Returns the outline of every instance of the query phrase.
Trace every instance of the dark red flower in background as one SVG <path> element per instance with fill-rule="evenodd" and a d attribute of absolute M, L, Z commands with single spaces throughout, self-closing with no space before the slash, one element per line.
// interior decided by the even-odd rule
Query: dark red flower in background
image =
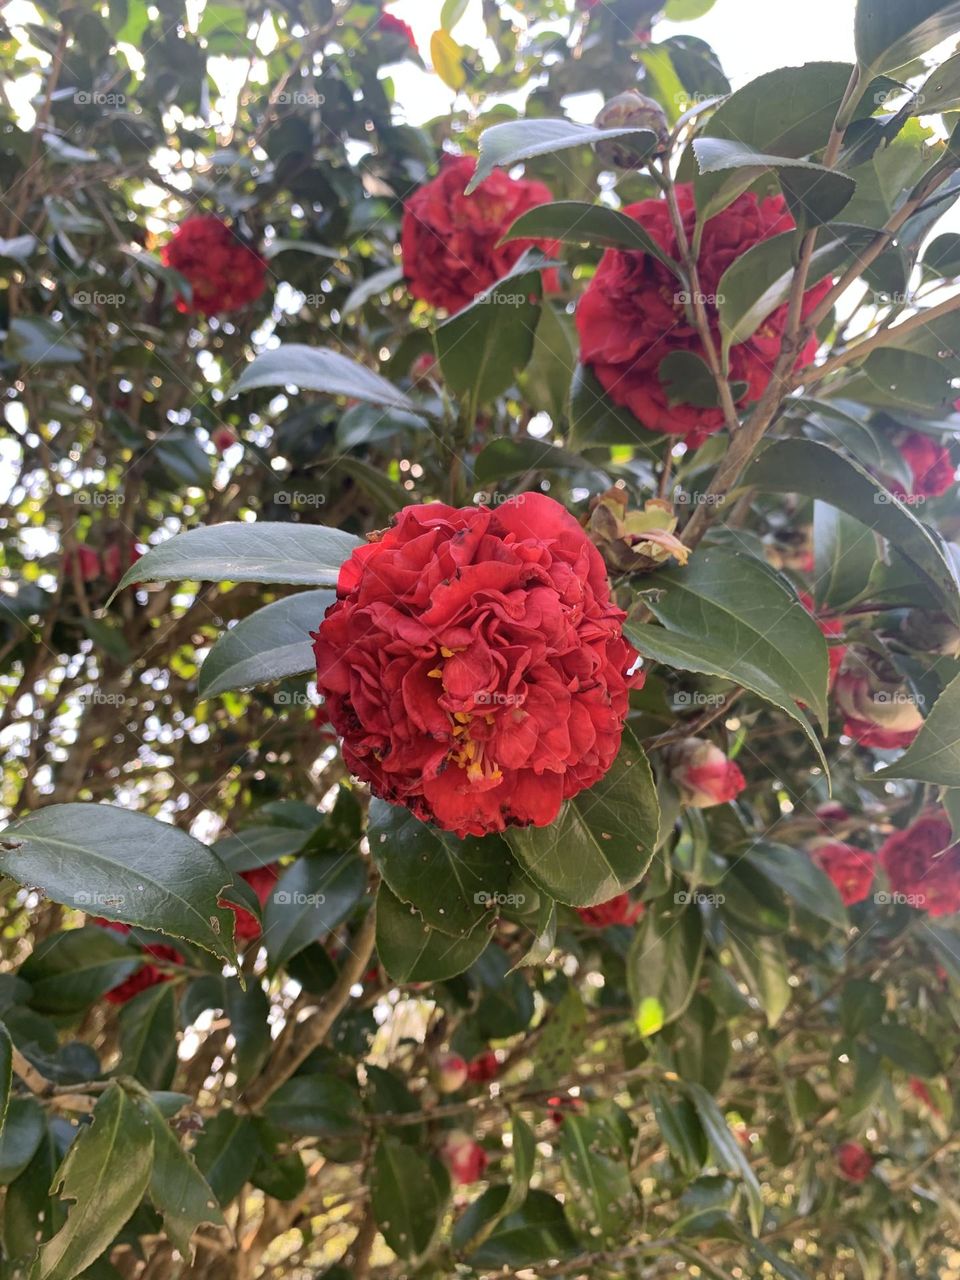
<path fill-rule="evenodd" d="M 639 657 L 622 636 L 623 612 L 612 602 L 603 560 L 576 520 L 554 500 L 531 492 L 509 500 L 494 511 L 481 507 L 455 509 L 440 503 L 406 507 L 392 528 L 353 553 L 340 570 L 337 599 L 315 634 L 318 687 L 333 725 L 342 737 L 344 762 L 378 795 L 462 836 L 503 830 L 508 825 L 546 825 L 554 820 L 563 801 L 600 780 L 618 753 L 628 702 L 628 674 Z"/>
<path fill-rule="evenodd" d="M 140 992 L 160 983 L 170 980 L 172 975 L 149 963 L 144 963 L 125 980 L 107 992 L 103 998 L 111 1004 L 125 1004 Z M 149 944 L 142 948 L 143 953 L 170 964 L 184 964 L 184 958 L 174 947 L 163 944 Z M 123 935 L 130 934 L 130 926 L 125 923 L 94 917 L 92 923 Z"/>
<path fill-rule="evenodd" d="M 257 299 L 264 292 L 267 267 L 263 258 L 217 216 L 199 215 L 185 219 L 161 250 L 162 261 L 185 277 L 192 287 L 192 298 L 189 302 L 181 295 L 177 300 L 177 309 L 186 313 L 198 312 L 208 317 L 240 308 Z"/>
<path fill-rule="evenodd" d="M 413 296 L 455 314 L 507 273 L 534 241 L 512 241 L 501 246 L 500 240 L 521 213 L 552 200 L 552 192 L 540 181 L 513 178 L 496 169 L 468 196 L 463 192 L 475 172 L 476 162 L 472 157 L 448 157 L 443 158 L 439 175 L 416 191 L 405 204 L 402 226 L 402 250 L 404 273 Z M 556 244 L 540 243 L 545 252 L 556 252 Z M 552 271 L 545 276 L 545 287 L 553 288 Z"/>
<path fill-rule="evenodd" d="M 843 1177 L 849 1181 L 859 1183 L 865 1181 L 872 1171 L 875 1162 L 873 1158 L 860 1143 L 853 1142 L 844 1142 L 837 1150 L 837 1163 L 839 1171 Z"/>
<path fill-rule="evenodd" d="M 584 923 L 594 928 L 601 929 L 614 925 L 632 925 L 640 918 L 644 910 L 643 903 L 634 903 L 627 893 L 623 893 L 603 903 L 584 908 L 577 908 L 577 913 Z"/>
<path fill-rule="evenodd" d="M 500 1071 L 500 1064 L 493 1050 L 485 1050 L 472 1059 L 468 1065 L 467 1072 L 468 1079 L 474 1083 L 486 1083 L 496 1078 Z"/>
<path fill-rule="evenodd" d="M 891 486 L 893 492 L 901 496 L 924 497 L 939 497 L 948 491 L 955 481 L 956 467 L 951 459 L 948 448 L 932 437 L 920 432 L 909 432 L 898 444 L 899 451 L 910 469 L 913 479 L 909 490 L 904 490 L 903 486 L 894 482 Z"/>
<path fill-rule="evenodd" d="M 652 256 L 641 251 L 607 249 L 595 275 L 577 306 L 576 319 L 583 362 L 588 363 L 611 399 L 629 409 L 643 426 L 652 431 L 683 435 L 693 446 L 724 425 L 722 410 L 671 403 L 658 374 L 662 362 L 672 352 L 690 352 L 703 357 L 702 341 L 688 318 L 683 285 L 669 269 Z M 718 349 L 720 345 L 718 301 L 721 277 L 730 265 L 757 243 L 795 228 L 784 199 L 778 195 L 761 200 L 747 192 L 706 223 L 699 258 L 700 287 Z M 786 304 L 771 314 L 747 342 L 732 346 L 730 353 L 730 380 L 747 384 L 739 403 L 753 402 L 765 391 L 780 352 L 787 315 Z M 676 260 L 680 255 L 665 199 L 647 199 L 622 210 L 641 224 L 666 253 Z M 693 187 L 685 183 L 676 190 L 687 238 L 692 237 L 696 220 Z M 827 279 L 806 292 L 802 313 L 806 318 L 831 287 Z M 798 357 L 797 368 L 812 362 L 818 343 L 812 338 Z"/>
<path fill-rule="evenodd" d="M 467 1185 L 476 1181 L 483 1176 L 488 1164 L 488 1155 L 475 1139 L 462 1130 L 453 1130 L 445 1137 L 440 1154 L 449 1171 L 455 1185 Z"/>
<path fill-rule="evenodd" d="M 908 899 L 908 903 L 934 917 L 960 912 L 960 844 L 955 842 L 950 821 L 943 813 L 924 814 L 909 827 L 888 837 L 878 855 L 893 892 Z"/>
<path fill-rule="evenodd" d="M 241 878 L 253 889 L 262 907 L 272 892 L 279 878 L 280 870 L 277 864 L 267 865 L 239 873 Z M 262 932 L 260 923 L 252 913 L 232 903 L 220 900 L 219 905 L 229 908 L 235 915 L 235 939 L 249 941 L 259 938 Z"/>
<path fill-rule="evenodd" d="M 824 841 L 814 845 L 810 851 L 812 860 L 830 879 L 837 889 L 844 904 L 848 906 L 864 900 L 869 894 L 875 871 L 875 859 L 872 853 L 840 841 Z"/>
<path fill-rule="evenodd" d="M 396 35 L 403 38 L 414 52 L 418 52 L 413 30 L 405 21 L 387 12 L 381 12 L 377 19 L 376 26 L 377 30 L 385 34 Z"/>

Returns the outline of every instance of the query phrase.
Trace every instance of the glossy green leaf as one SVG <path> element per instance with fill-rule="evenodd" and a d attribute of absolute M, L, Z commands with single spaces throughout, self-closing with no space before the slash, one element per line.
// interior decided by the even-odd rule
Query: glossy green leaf
<path fill-rule="evenodd" d="M 42 1013 L 59 1014 L 77 1013 L 89 1007 L 109 990 L 123 981 L 142 965 L 142 959 L 119 934 L 99 927 L 89 927 L 57 932 L 40 941 L 21 967 L 20 974 L 31 986 L 31 1007 Z"/>
<path fill-rule="evenodd" d="M 648 1030 L 647 1035 L 682 1016 L 695 992 L 704 955 L 705 943 L 699 909 L 679 903 L 669 912 L 651 908 L 645 914 L 634 936 L 627 959 L 627 983 L 634 1009 L 639 1011 L 644 1001 L 657 1001 L 660 1026 Z"/>
<path fill-rule="evenodd" d="M 113 1082 L 97 1102 L 90 1125 L 80 1131 L 61 1165 L 52 1190 L 71 1203 L 66 1223 L 40 1250 L 30 1280 L 73 1280 L 102 1254 L 138 1206 L 149 1185 L 153 1160 L 154 1141 L 151 1129 L 123 1089 Z"/>
<path fill-rule="evenodd" d="M 846 909 L 834 884 L 812 859 L 807 851 L 771 841 L 754 841 L 742 853 L 748 862 L 804 910 L 840 929 L 846 929 L 848 925 Z"/>
<path fill-rule="evenodd" d="M 898 1067 L 915 1075 L 928 1078 L 938 1075 L 943 1069 L 941 1057 L 929 1041 L 905 1025 L 892 1023 L 873 1026 L 869 1031 L 869 1038 L 875 1048 Z"/>
<path fill-rule="evenodd" d="M 327 590 L 301 592 L 263 607 L 223 634 L 203 661 L 198 682 L 198 696 L 208 698 L 226 691 L 252 687 L 312 671 L 315 667 L 310 633 L 318 628 L 326 610 L 335 600 L 335 593 Z"/>
<path fill-rule="evenodd" d="M 560 1158 L 566 1181 L 574 1192 L 566 1202 L 567 1216 L 572 1227 L 592 1249 L 597 1245 L 611 1246 L 620 1241 L 633 1222 L 638 1206 L 623 1148 L 613 1124 L 603 1115 L 569 1113 L 564 1116 L 559 1143 Z"/>
<path fill-rule="evenodd" d="M 135 1105 L 150 1127 L 154 1142 L 154 1156 L 148 1191 L 150 1201 L 163 1218 L 165 1230 L 183 1258 L 191 1259 L 193 1255 L 191 1236 L 200 1224 L 223 1225 L 223 1214 L 210 1187 L 196 1166 L 193 1157 L 183 1150 L 168 1122 L 150 1097 L 138 1094 L 134 1098 Z"/>
<path fill-rule="evenodd" d="M 270 1001 L 260 981 L 254 978 L 248 978 L 245 991 L 236 979 L 227 979 L 225 984 L 226 1000 L 226 1014 L 230 1022 L 230 1030 L 234 1040 L 234 1064 L 238 1087 L 243 1088 L 258 1075 L 269 1057 L 273 1046 L 269 1023 Z"/>
<path fill-rule="evenodd" d="M 878 776 L 909 779 L 950 788 L 960 787 L 960 676 L 956 676 L 947 686 L 932 707 L 917 736 L 898 759 L 878 772 Z"/>
<path fill-rule="evenodd" d="M 360 1097 L 355 1085 L 325 1073 L 306 1073 L 293 1076 L 271 1095 L 264 1109 L 264 1114 L 272 1123 L 299 1135 L 307 1135 L 323 1138 L 338 1138 L 359 1134 L 362 1120 Z"/>
<path fill-rule="evenodd" d="M 263 913 L 263 944 L 267 949 L 273 971 L 283 966 L 291 957 L 317 939 L 327 934 L 347 917 L 366 893 L 367 879 L 365 865 L 353 851 L 341 854 L 319 854 L 300 858 L 282 873 L 265 905 Z"/>
<path fill-rule="evenodd" d="M 955 0 L 858 0 L 855 16 L 855 40 L 857 55 L 864 70 L 864 79 L 882 72 L 896 70 L 960 30 L 960 4 Z"/>
<path fill-rule="evenodd" d="M 249 1179 L 261 1151 L 256 1125 L 252 1117 L 225 1108 L 212 1118 L 207 1120 L 194 1148 L 194 1159 L 197 1167 L 219 1204 L 224 1206 L 234 1199 Z"/>
<path fill-rule="evenodd" d="M 814 505 L 814 546 L 815 568 L 813 584 L 817 605 L 837 608 L 858 599 L 866 589 L 878 559 L 877 535 L 853 517 L 833 506 L 817 501 Z"/>
<path fill-rule="evenodd" d="M 484 918 L 496 914 L 496 897 L 508 891 L 515 864 L 509 848 L 500 836 L 456 838 L 453 834 L 420 822 L 407 810 L 375 798 L 371 803 L 368 835 L 372 857 L 384 879 L 398 899 L 415 907 L 430 927 L 455 937 L 470 933 Z"/>
<path fill-rule="evenodd" d="M 199 527 L 177 535 L 152 549 L 127 570 L 117 590 L 139 582 L 184 580 L 282 583 L 336 587 L 341 565 L 361 543 L 352 535 L 320 525 L 266 522 L 235 522 Z"/>
<path fill-rule="evenodd" d="M 751 1225 L 755 1235 L 759 1235 L 763 1212 L 763 1201 L 759 1184 L 745 1153 L 730 1130 L 724 1117 L 717 1104 L 700 1084 L 688 1082 L 681 1086 L 692 1102 L 719 1164 L 730 1172 L 740 1176 L 746 1188 Z"/>
<path fill-rule="evenodd" d="M 4 832 L 3 871 L 17 882 L 42 888 L 49 897 L 72 908 L 93 909 L 102 916 L 189 940 L 230 963 L 234 961 L 231 915 L 217 906 L 218 895 L 231 882 L 230 872 L 209 848 L 176 827 L 143 814 L 106 805 L 78 803 L 48 806 L 12 823 Z"/>
<path fill-rule="evenodd" d="M 385 884 L 380 884 L 377 901 L 377 953 L 388 974 L 395 980 L 401 982 L 437 981 L 455 976 L 468 968 L 485 950 L 491 936 L 483 921 L 464 937 L 453 937 L 430 927 L 419 913 L 399 899 Z"/>
<path fill-rule="evenodd" d="M 743 663 L 761 668 L 768 677 L 796 700 L 810 706 L 822 723 L 826 724 L 829 667 L 826 641 L 816 624 L 785 582 L 763 563 L 744 553 L 719 547 L 699 551 L 685 567 L 672 568 L 657 575 L 657 585 L 664 593 L 650 604 L 655 616 L 673 632 L 721 645 L 728 653 L 731 667 Z"/>
<path fill-rule="evenodd" d="M 509 828 L 505 836 L 517 859 L 537 883 L 559 901 L 582 907 L 604 902 L 636 884 L 650 864 L 657 841 L 659 805 L 650 767 L 643 750 L 628 730 L 617 758 L 607 775 L 592 787 L 564 803 L 556 820 L 547 827 Z"/>
<path fill-rule="evenodd" d="M 157 984 L 141 992 L 122 1006 L 119 1016 L 121 1058 L 118 1074 L 132 1077 L 150 1089 L 167 1089 L 172 1082 L 177 1062 L 176 1013 L 175 989 L 171 982 Z"/>
<path fill-rule="evenodd" d="M 231 394 L 235 395 L 258 388 L 295 386 L 302 390 L 312 390 L 396 408 L 412 410 L 416 407 L 411 400 L 389 382 L 363 365 L 335 351 L 298 344 L 287 344 L 262 352 L 246 367 L 234 385 Z"/>
<path fill-rule="evenodd" d="M 553 119 L 541 117 L 517 120 L 491 126 L 481 134 L 479 145 L 479 157 L 475 173 L 466 190 L 469 194 L 497 167 L 509 168 L 521 161 L 563 150 L 575 146 L 592 145 L 607 140 L 630 137 L 637 148 L 647 145 L 652 153 L 657 141 L 653 131 L 633 128 L 601 129 L 564 119 Z"/>
<path fill-rule="evenodd" d="M 658 461 L 654 446 L 659 438 L 643 427 L 628 410 L 614 403 L 608 396 L 589 366 L 578 365 L 574 371 L 570 389 L 569 415 L 571 428 L 568 446 L 580 448 L 595 444 L 613 444 L 630 445 L 640 457 Z"/>
<path fill-rule="evenodd" d="M 434 1157 L 422 1155 L 411 1146 L 393 1137 L 386 1135 L 380 1138 L 374 1158 L 371 1185 L 371 1203 L 380 1230 L 389 1245 L 399 1257 L 409 1259 L 418 1257 L 426 1253 L 439 1229 L 449 1195 L 449 1178 L 445 1170 Z"/>
<path fill-rule="evenodd" d="M 682 281 L 683 274 L 679 264 L 669 256 L 637 220 L 629 215 L 602 205 L 576 201 L 556 201 L 527 210 L 511 226 L 504 239 L 543 239 L 644 253 L 656 258 Z"/>
<path fill-rule="evenodd" d="M 888 539 L 933 588 L 947 612 L 960 622 L 960 589 L 955 568 L 939 537 L 920 522 L 910 509 L 896 499 L 861 466 L 830 447 L 810 440 L 792 439 L 777 441 L 762 452 L 748 467 L 744 480 L 764 491 L 800 493 L 838 507 Z"/>
<path fill-rule="evenodd" d="M 725 941 L 735 957 L 745 981 L 766 1015 L 769 1027 L 776 1027 L 789 1004 L 793 993 L 789 983 L 789 971 L 784 945 L 780 938 L 769 934 L 744 934 L 728 926 L 728 935 Z"/>
<path fill-rule="evenodd" d="M 515 1271 L 551 1259 L 563 1258 L 576 1252 L 578 1245 L 564 1215 L 563 1207 L 558 1200 L 543 1190 L 531 1190 L 521 1208 L 507 1215 L 490 1235 L 471 1255 L 470 1260 L 475 1266 L 498 1270 Z M 508 1194 L 504 1188 L 501 1195 Z"/>
<path fill-rule="evenodd" d="M 31 1162 L 46 1132 L 46 1122 L 43 1108 L 31 1097 L 13 1097 L 9 1099 L 0 1136 L 0 1186 L 6 1186 L 13 1182 Z"/>

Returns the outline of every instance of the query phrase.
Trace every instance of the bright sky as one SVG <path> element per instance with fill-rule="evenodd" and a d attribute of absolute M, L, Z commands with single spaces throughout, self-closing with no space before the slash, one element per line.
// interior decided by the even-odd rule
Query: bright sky
<path fill-rule="evenodd" d="M 711 43 L 735 88 L 769 70 L 816 60 L 853 61 L 853 17 L 856 0 L 806 0 L 800 5 L 781 0 L 717 0 L 713 11 L 695 22 L 686 24 L 658 23 L 654 32 L 657 39 L 686 31 Z M 427 76 L 409 63 L 394 68 L 391 72 L 411 123 L 420 123 L 442 113 L 453 100 L 453 94 L 434 76 Z M 438 27 L 442 0 L 389 0 L 389 11 L 406 20 L 413 29 L 427 61 L 431 33 Z M 484 38 L 480 0 L 470 0 L 467 12 L 453 34 L 461 41 L 479 48 Z M 615 92 L 627 86 L 614 86 Z"/>

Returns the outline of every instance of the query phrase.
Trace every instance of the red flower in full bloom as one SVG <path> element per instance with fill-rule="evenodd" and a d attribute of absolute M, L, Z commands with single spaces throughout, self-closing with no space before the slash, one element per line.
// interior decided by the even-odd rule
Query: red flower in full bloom
<path fill-rule="evenodd" d="M 682 435 L 694 446 L 724 425 L 722 410 L 672 403 L 659 375 L 662 360 L 673 352 L 690 352 L 703 357 L 702 342 L 687 316 L 683 287 L 670 270 L 652 256 L 641 251 L 611 249 L 606 251 L 594 277 L 578 304 L 576 318 L 583 361 L 590 366 L 611 399 L 629 409 L 643 426 L 653 431 Z M 719 314 L 715 304 L 722 275 L 734 261 L 759 242 L 795 228 L 784 199 L 779 195 L 760 200 L 752 193 L 745 193 L 706 223 L 699 258 L 700 286 L 718 349 L 720 345 Z M 786 303 L 768 317 L 751 338 L 730 348 L 730 380 L 747 384 L 739 403 L 753 402 L 765 391 L 780 352 L 787 313 Z M 625 208 L 622 212 L 638 221 L 663 250 L 676 260 L 680 255 L 665 199 L 649 199 Z M 681 184 L 676 190 L 687 238 L 692 238 L 696 220 L 693 187 Z M 806 318 L 831 287 L 827 279 L 806 292 L 802 313 Z M 796 363 L 800 368 L 813 360 L 818 346 L 815 337 L 805 346 Z"/>
<path fill-rule="evenodd" d="M 612 601 L 602 558 L 575 519 L 553 499 L 530 492 L 498 506 L 455 509 L 440 503 L 405 507 L 392 528 L 353 553 L 340 570 L 337 600 L 314 635 L 318 690 L 325 696 L 328 716 L 342 738 L 344 761 L 376 794 L 462 836 L 503 830 L 507 825 L 546 825 L 554 820 L 563 801 L 602 779 L 618 753 L 628 702 L 628 674 L 639 657 L 622 636 L 623 613 Z"/>
<path fill-rule="evenodd" d="M 584 923 L 594 928 L 601 929 L 614 925 L 633 925 L 644 912 L 643 903 L 633 903 L 627 893 L 623 893 L 603 903 L 585 908 L 578 908 L 577 913 Z"/>
<path fill-rule="evenodd" d="M 472 157 L 445 157 L 438 176 L 417 190 L 405 205 L 402 226 L 402 251 L 404 272 L 412 295 L 455 314 L 507 273 L 533 241 L 514 241 L 501 245 L 501 239 L 521 213 L 552 200 L 551 190 L 539 181 L 512 178 L 500 170 L 493 171 L 468 197 L 463 192 L 475 172 L 476 162 Z M 547 272 L 545 287 L 553 287 L 553 273 Z M 541 244 L 548 253 L 556 250 L 556 244 Z"/>
<path fill-rule="evenodd" d="M 406 22 L 392 14 L 383 11 L 377 18 L 376 29 L 382 33 L 401 36 L 415 52 L 418 52 L 415 37 L 412 29 Z"/>
<path fill-rule="evenodd" d="M 802 605 L 812 617 L 828 642 L 829 673 L 830 682 L 831 686 L 835 679 L 846 652 L 846 646 L 829 643 L 831 638 L 842 636 L 845 630 L 845 625 L 842 619 L 826 619 L 818 616 L 813 598 L 809 593 L 802 591 L 798 593 Z"/>
<path fill-rule="evenodd" d="M 692 737 L 682 739 L 666 748 L 664 754 L 672 780 L 679 790 L 683 802 L 690 807 L 704 808 L 734 800 L 746 786 L 746 781 L 739 767 L 725 755 L 723 751 L 712 742 Z"/>
<path fill-rule="evenodd" d="M 500 1070 L 500 1064 L 493 1050 L 485 1050 L 472 1059 L 468 1065 L 467 1072 L 468 1079 L 474 1083 L 486 1083 L 496 1078 Z"/>
<path fill-rule="evenodd" d="M 275 864 L 240 872 L 240 877 L 250 885 L 262 906 L 270 895 L 279 877 L 279 867 Z M 218 905 L 229 907 L 235 914 L 235 939 L 248 941 L 258 939 L 262 932 L 260 923 L 252 913 L 232 903 L 221 900 Z"/>
<path fill-rule="evenodd" d="M 107 992 L 103 998 L 111 1004 L 125 1004 L 140 992 L 160 983 L 170 980 L 172 975 L 149 963 L 145 963 L 122 982 Z M 163 944 L 149 944 L 142 948 L 144 954 L 171 964 L 183 964 L 184 957 L 173 947 Z M 124 935 L 130 934 L 130 925 L 97 917 L 91 921 L 99 926 Z"/>
<path fill-rule="evenodd" d="M 888 837 L 879 852 L 879 858 L 894 893 L 906 897 L 909 903 L 933 916 L 954 914 L 960 911 L 960 844 L 954 842 L 950 820 L 942 813 L 929 813 L 921 816 L 909 827 Z"/>
<path fill-rule="evenodd" d="M 264 291 L 266 279 L 266 261 L 217 216 L 201 215 L 188 218 L 179 226 L 160 252 L 164 264 L 181 273 L 192 286 L 192 299 L 189 303 L 182 295 L 177 300 L 177 309 L 184 313 L 197 312 L 208 317 L 240 308 L 258 298 Z"/>
<path fill-rule="evenodd" d="M 849 1181 L 859 1183 L 865 1181 L 872 1171 L 874 1164 L 874 1159 L 860 1143 L 850 1142 L 844 1142 L 837 1150 L 837 1163 L 839 1171 L 843 1177 Z"/>
<path fill-rule="evenodd" d="M 840 841 L 822 841 L 811 847 L 811 857 L 816 864 L 830 879 L 837 889 L 844 904 L 848 906 L 863 901 L 868 895 L 874 878 L 875 862 L 873 854 Z"/>
<path fill-rule="evenodd" d="M 453 1182 L 458 1185 L 466 1185 L 477 1181 L 485 1172 L 488 1162 L 487 1154 L 477 1141 L 463 1130 L 453 1130 L 446 1137 L 441 1149 L 441 1156 L 451 1175 Z"/>
<path fill-rule="evenodd" d="M 948 491 L 955 481 L 956 468 L 946 447 L 930 436 L 920 432 L 910 432 L 899 444 L 899 451 L 909 467 L 913 477 L 913 482 L 908 492 L 910 497 L 939 497 Z M 894 492 L 904 493 L 901 485 L 894 485 Z"/>

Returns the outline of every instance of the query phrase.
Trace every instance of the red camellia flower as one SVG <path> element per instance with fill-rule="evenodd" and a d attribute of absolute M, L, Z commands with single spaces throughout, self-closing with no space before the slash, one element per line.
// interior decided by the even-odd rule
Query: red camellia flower
<path fill-rule="evenodd" d="M 627 893 L 622 893 L 604 903 L 585 908 L 577 908 L 577 915 L 588 925 L 594 928 L 601 929 L 614 925 L 633 925 L 644 912 L 643 903 L 633 903 Z"/>
<path fill-rule="evenodd" d="M 468 1134 L 461 1130 L 453 1130 L 447 1135 L 441 1148 L 441 1156 L 448 1169 L 455 1184 L 466 1185 L 475 1182 L 483 1175 L 488 1163 L 488 1157 L 483 1148 Z"/>
<path fill-rule="evenodd" d="M 652 431 L 683 435 L 693 447 L 724 425 L 722 410 L 672 403 L 658 373 L 662 362 L 672 352 L 690 352 L 703 357 L 702 342 L 687 316 L 688 299 L 674 274 L 654 257 L 641 251 L 608 249 L 575 312 L 582 356 L 613 401 L 628 408 L 643 426 Z M 717 300 L 721 276 L 734 261 L 759 242 L 794 229 L 795 224 L 781 195 L 760 200 L 752 193 L 745 193 L 706 223 L 699 258 L 700 286 L 718 349 L 720 336 Z M 730 348 L 730 380 L 746 384 L 739 403 L 754 402 L 765 390 L 780 352 L 787 313 L 786 303 L 770 315 L 749 340 Z M 676 260 L 680 255 L 665 199 L 647 199 L 622 210 L 637 221 L 666 253 Z M 692 237 L 697 218 L 692 185 L 679 185 L 677 197 L 688 239 Z M 831 286 L 827 279 L 805 293 L 803 315 L 807 317 Z M 818 344 L 813 337 L 798 357 L 797 368 L 812 362 Z"/>
<path fill-rule="evenodd" d="M 802 605 L 812 617 L 828 642 L 828 651 L 830 682 L 831 686 L 835 679 L 846 652 L 846 646 L 829 643 L 831 638 L 842 636 L 845 629 L 845 625 L 842 619 L 824 619 L 817 614 L 813 598 L 809 593 L 802 591 L 798 593 Z"/>
<path fill-rule="evenodd" d="M 942 813 L 929 813 L 921 816 L 909 827 L 888 837 L 879 852 L 879 858 L 894 893 L 906 897 L 909 903 L 933 916 L 954 914 L 960 911 L 960 844 L 954 842 L 950 820 Z"/>
<path fill-rule="evenodd" d="M 64 574 L 72 577 L 74 562 L 78 566 L 82 581 L 89 582 L 96 580 L 102 572 L 102 564 L 99 554 L 95 549 L 84 544 L 80 544 L 71 552 L 64 554 L 63 565 Z"/>
<path fill-rule="evenodd" d="M 470 1081 L 474 1083 L 486 1083 L 496 1078 L 500 1070 L 500 1064 L 493 1050 L 485 1050 L 476 1056 L 468 1065 L 467 1074 Z"/>
<path fill-rule="evenodd" d="M 628 675 L 639 657 L 622 636 L 623 613 L 612 601 L 602 558 L 575 519 L 553 499 L 533 492 L 510 499 L 493 511 L 483 507 L 452 508 L 440 503 L 407 506 L 392 527 L 352 554 L 339 571 L 338 596 L 314 636 L 318 686 L 331 721 L 342 738 L 344 762 L 379 796 L 462 836 L 500 831 L 509 825 L 547 825 L 555 819 L 563 801 L 602 779 L 618 753 L 628 702 Z"/>
<path fill-rule="evenodd" d="M 899 443 L 899 450 L 913 475 L 913 483 L 909 491 L 909 496 L 920 497 L 939 497 L 949 490 L 955 479 L 956 468 L 946 447 L 932 437 L 920 432 L 910 432 Z M 896 485 L 893 492 L 902 491 L 902 486 Z"/>
<path fill-rule="evenodd" d="M 414 34 L 412 29 L 406 22 L 392 14 L 383 11 L 377 18 L 376 27 L 382 33 L 401 36 L 416 53 L 418 51 Z"/>
<path fill-rule="evenodd" d="M 746 781 L 739 767 L 725 755 L 723 751 L 712 742 L 693 737 L 682 739 L 666 748 L 664 754 L 670 773 L 670 778 L 679 789 L 682 801 L 689 807 L 703 808 L 732 801 L 746 787 Z"/>
<path fill-rule="evenodd" d="M 266 903 L 279 877 L 279 867 L 275 864 L 240 872 L 240 877 L 250 885 L 262 906 Z M 227 907 L 235 913 L 235 939 L 249 941 L 259 938 L 261 934 L 261 924 L 252 913 L 232 903 L 221 900 L 218 905 Z"/>
<path fill-rule="evenodd" d="M 508 272 L 533 241 L 512 241 L 502 246 L 499 242 L 515 220 L 528 209 L 552 201 L 552 193 L 541 181 L 512 178 L 498 169 L 481 182 L 469 197 L 463 193 L 477 166 L 474 158 L 445 156 L 438 176 L 420 188 L 406 203 L 402 223 L 402 251 L 404 271 L 412 295 L 455 314 Z M 555 274 L 549 271 L 544 279 L 546 288 L 555 287 Z M 556 251 L 556 244 L 540 243 L 547 253 Z"/>
<path fill-rule="evenodd" d="M 844 904 L 848 906 L 864 900 L 868 895 L 874 878 L 875 860 L 872 853 L 839 841 L 823 841 L 815 844 L 810 851 L 812 860 L 830 879 L 837 889 Z"/>
<path fill-rule="evenodd" d="M 908 1086 L 911 1093 L 917 1099 L 925 1106 L 937 1115 L 941 1114 L 940 1110 L 936 1105 L 930 1092 L 924 1081 L 917 1077 L 911 1077 L 908 1082 Z"/>
<path fill-rule="evenodd" d="M 121 542 L 112 541 L 103 554 L 102 563 L 104 574 L 111 583 L 119 582 L 126 570 L 141 558 L 141 553 L 133 540 L 128 540 L 125 547 Z"/>
<path fill-rule="evenodd" d="M 177 300 L 177 309 L 184 313 L 197 312 L 208 317 L 240 308 L 258 298 L 264 292 L 267 266 L 263 258 L 217 216 L 201 215 L 187 218 L 161 250 L 162 262 L 185 276 L 192 288 L 192 299 L 189 303 L 182 295 Z"/>
<path fill-rule="evenodd" d="M 837 1150 L 837 1163 L 839 1171 L 843 1177 L 849 1181 L 857 1183 L 865 1181 L 872 1171 L 874 1164 L 874 1159 L 860 1143 L 850 1142 L 844 1142 Z"/>
<path fill-rule="evenodd" d="M 145 963 L 122 982 L 105 993 L 105 1000 L 113 1004 L 125 1004 L 140 992 L 160 983 L 170 980 L 172 975 L 149 963 Z M 175 948 L 162 944 L 152 944 L 142 947 L 144 954 L 172 964 L 183 964 L 184 958 Z M 130 926 L 121 922 L 95 917 L 91 921 L 99 926 L 124 935 L 130 934 Z"/>

